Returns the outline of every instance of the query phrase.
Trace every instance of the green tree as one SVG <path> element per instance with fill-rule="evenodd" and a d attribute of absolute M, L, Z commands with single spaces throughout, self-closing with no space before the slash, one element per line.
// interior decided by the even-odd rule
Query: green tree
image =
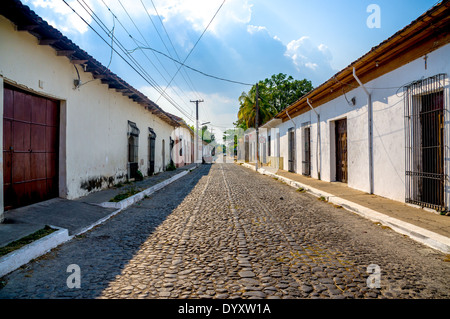
<path fill-rule="evenodd" d="M 215 137 L 210 130 L 209 131 L 207 125 L 203 125 L 202 127 L 199 127 L 199 135 L 205 142 L 210 143 L 214 141 L 215 139 Z M 196 133 L 196 129 L 194 125 L 188 125 L 194 133 L 195 131 Z"/>
<path fill-rule="evenodd" d="M 259 125 L 263 124 L 272 118 L 278 113 L 296 101 L 304 95 L 313 89 L 311 82 L 305 79 L 301 80 L 296 80 L 291 76 L 281 73 L 279 73 L 258 83 L 259 95 Z M 236 127 L 244 129 L 255 127 L 256 105 L 255 101 L 256 91 L 256 84 L 247 92 L 243 92 L 239 98 L 240 107 L 238 113 L 238 121 L 234 123 Z"/>
<path fill-rule="evenodd" d="M 237 153 L 237 146 L 239 138 L 241 138 L 242 133 L 237 129 L 228 129 L 224 131 L 223 138 L 224 142 L 230 147 L 232 143 L 233 145 L 233 147 L 232 148 L 235 156 Z"/>
<path fill-rule="evenodd" d="M 207 126 L 205 125 L 201 127 L 201 131 L 200 133 L 203 141 L 210 143 L 214 141 L 215 140 L 215 136 L 209 131 Z"/>
<path fill-rule="evenodd" d="M 292 76 L 288 76 L 282 73 L 278 73 L 280 74 L 270 76 L 272 78 L 265 79 L 263 82 L 265 86 L 266 90 L 264 97 L 266 98 L 268 103 L 274 108 L 276 109 L 277 113 L 281 111 L 296 101 L 301 97 L 313 89 L 311 81 L 305 79 L 301 80 L 295 80 Z"/>
<path fill-rule="evenodd" d="M 256 111 L 256 84 L 247 92 L 249 93 L 243 92 L 239 98 L 240 107 L 238 113 L 238 127 L 245 129 L 252 127 L 255 127 Z M 258 125 L 261 125 L 273 117 L 275 110 L 271 106 L 264 97 L 265 95 L 265 89 L 264 85 L 261 81 L 259 84 L 259 118 Z"/>

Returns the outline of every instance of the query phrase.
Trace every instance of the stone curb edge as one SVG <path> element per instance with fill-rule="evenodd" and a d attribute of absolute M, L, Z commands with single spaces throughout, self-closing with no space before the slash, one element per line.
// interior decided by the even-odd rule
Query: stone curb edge
<path fill-rule="evenodd" d="M 186 175 L 190 172 L 199 167 L 197 166 L 195 167 L 184 171 L 171 177 L 171 178 L 165 180 L 142 191 L 119 202 L 104 202 L 97 205 L 107 208 L 116 208 L 117 210 L 106 216 L 94 223 L 84 228 L 72 236 L 77 236 L 82 234 L 88 231 L 98 225 L 103 223 L 123 210 L 136 203 L 140 201 L 145 197 L 161 189 L 182 177 Z"/>
<path fill-rule="evenodd" d="M 40 256 L 46 253 L 52 249 L 65 242 L 71 239 L 71 235 L 70 237 L 67 229 L 61 228 L 54 226 L 49 225 L 52 229 L 57 229 L 56 231 L 25 246 L 6 255 L 0 258 L 0 277 L 1 277 L 15 270 L 23 265 Z"/>
<path fill-rule="evenodd" d="M 258 173 L 276 178 L 293 187 L 306 189 L 305 190 L 309 193 L 317 197 L 323 197 L 329 202 L 341 206 L 347 210 L 366 218 L 372 221 L 381 223 L 382 225 L 386 226 L 399 233 L 407 236 L 416 241 L 447 254 L 450 253 L 450 238 L 425 229 L 417 226 L 383 214 L 374 210 L 358 204 L 317 189 L 305 184 L 295 181 L 260 168 L 258 169 Z M 256 168 L 252 165 L 244 163 L 237 164 L 256 171 Z"/>
<path fill-rule="evenodd" d="M 68 230 L 63 228 L 49 225 L 52 228 L 57 229 L 56 231 L 19 249 L 8 254 L 0 258 L 0 278 L 26 264 L 32 260 L 41 256 L 63 243 L 68 241 L 82 234 L 103 223 L 123 210 L 141 200 L 145 197 L 163 188 L 173 182 L 186 175 L 193 170 L 199 167 L 199 165 L 175 175 L 170 178 L 148 188 L 143 191 L 117 203 L 103 203 L 99 206 L 117 208 L 117 210 L 79 231 L 73 235 L 69 235 Z"/>

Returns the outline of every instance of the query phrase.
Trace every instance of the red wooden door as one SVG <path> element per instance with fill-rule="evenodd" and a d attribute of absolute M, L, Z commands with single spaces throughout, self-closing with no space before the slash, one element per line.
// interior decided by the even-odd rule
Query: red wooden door
<path fill-rule="evenodd" d="M 23 206 L 58 196 L 58 154 L 59 107 L 56 101 L 37 96 L 5 86 L 4 94 L 3 136 L 4 176 L 4 191 L 5 209 Z"/>

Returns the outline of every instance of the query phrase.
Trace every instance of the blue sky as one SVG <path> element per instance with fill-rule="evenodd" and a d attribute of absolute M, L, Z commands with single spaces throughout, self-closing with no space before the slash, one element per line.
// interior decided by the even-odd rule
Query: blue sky
<path fill-rule="evenodd" d="M 113 45 L 126 58 L 119 45 L 129 51 L 140 47 L 150 47 L 182 61 L 187 57 L 186 65 L 211 75 L 245 83 L 254 83 L 281 72 L 292 76 L 297 79 L 309 79 L 316 87 L 405 26 L 436 4 L 436 0 L 325 0 L 317 1 L 295 0 L 219 0 L 65 0 L 110 44 L 108 33 L 113 35 L 121 42 Z M 248 91 L 249 86 L 220 81 L 183 68 L 176 74 L 179 65 L 162 55 L 150 50 L 135 50 L 131 55 L 139 64 L 145 79 L 139 75 L 115 53 L 111 55 L 112 49 L 96 34 L 61 0 L 21 0 L 39 15 L 95 58 L 160 105 L 164 110 L 180 116 L 191 124 L 195 118 L 195 105 L 190 100 L 204 99 L 199 108 L 200 122 L 210 122 L 217 136 L 226 128 L 232 127 L 239 107 L 238 98 L 243 91 Z M 380 28 L 369 28 L 366 21 L 373 12 L 366 9 L 372 4 L 378 5 L 380 16 Z M 104 32 L 92 16 L 88 14 L 82 5 L 88 10 L 92 9 L 105 28 Z M 223 5 L 197 45 L 193 47 L 223 2 Z M 164 89 L 167 96 L 160 96 Z"/>

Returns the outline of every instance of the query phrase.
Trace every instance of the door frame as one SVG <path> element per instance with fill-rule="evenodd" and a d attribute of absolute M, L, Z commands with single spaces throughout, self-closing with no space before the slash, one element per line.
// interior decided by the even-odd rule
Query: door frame
<path fill-rule="evenodd" d="M 310 122 L 306 122 L 302 124 L 302 145 L 302 175 L 311 177 L 311 165 L 312 161 L 311 146 L 311 127 Z M 307 136 L 306 132 L 308 132 L 308 140 L 306 145 L 306 140 Z"/>
<path fill-rule="evenodd" d="M 155 162 L 156 142 L 156 134 L 153 129 L 149 127 L 148 130 L 149 130 L 148 141 L 148 170 L 147 175 L 150 176 L 154 174 L 155 172 Z"/>
<path fill-rule="evenodd" d="M 288 171 L 290 172 L 294 172 L 295 174 L 296 166 L 296 141 L 295 137 L 296 131 L 294 127 L 290 127 L 287 132 L 288 138 Z"/>
<path fill-rule="evenodd" d="M 59 197 L 66 198 L 68 197 L 66 181 L 67 180 L 66 159 L 66 101 L 52 96 L 48 96 L 36 91 L 27 89 L 16 83 L 5 78 L 0 77 L 0 111 L 2 115 L 2 120 L 0 125 L 0 129 L 2 133 L 2 137 L 0 140 L 2 152 L 3 152 L 3 133 L 4 102 L 4 92 L 5 88 L 15 91 L 21 92 L 28 95 L 37 97 L 52 101 L 56 103 L 57 113 L 57 117 L 55 151 L 55 172 L 54 183 L 56 184 L 53 188 L 54 192 L 51 197 L 36 201 L 41 202 L 53 198 Z M 4 161 L 2 161 L 0 168 L 1 168 L 0 177 L 0 222 L 2 221 L 5 201 L 4 194 L 5 190 L 4 185 Z M 34 124 L 31 121 L 30 124 Z"/>
<path fill-rule="evenodd" d="M 344 183 L 348 183 L 348 135 L 347 122 L 347 118 L 343 118 L 334 121 L 334 154 L 335 158 L 334 162 L 335 170 L 335 181 Z M 342 146 L 340 139 L 340 135 L 339 130 L 345 130 L 345 142 Z M 345 169 L 341 169 L 342 165 L 340 164 L 342 158 L 344 162 Z M 343 156 L 338 156 L 340 151 L 346 152 L 341 155 Z"/>

